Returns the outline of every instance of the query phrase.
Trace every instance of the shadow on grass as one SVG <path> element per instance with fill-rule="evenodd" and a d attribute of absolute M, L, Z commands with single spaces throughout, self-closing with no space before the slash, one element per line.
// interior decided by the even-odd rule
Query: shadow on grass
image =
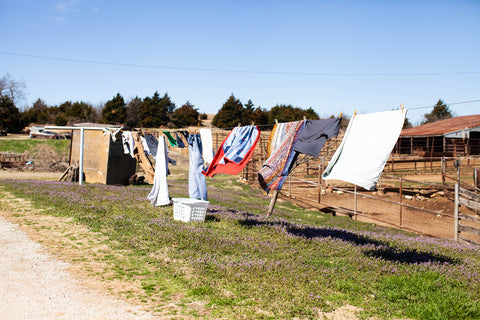
<path fill-rule="evenodd" d="M 257 219 L 249 215 L 245 219 L 238 222 L 243 226 L 253 227 L 254 226 L 264 226 L 266 225 L 283 227 L 286 232 L 291 235 L 307 239 L 324 238 L 329 238 L 341 240 L 360 246 L 371 245 L 379 247 L 374 249 L 369 249 L 363 252 L 367 256 L 395 262 L 408 264 L 425 263 L 440 263 L 459 264 L 458 260 L 439 254 L 427 252 L 422 252 L 415 249 L 400 249 L 389 246 L 387 242 L 374 239 L 345 230 L 307 226 L 299 226 L 283 221 L 265 221 Z"/>
<path fill-rule="evenodd" d="M 422 252 L 415 249 L 411 250 L 402 250 L 394 248 L 388 247 L 386 248 L 368 250 L 363 253 L 367 256 L 397 262 L 409 264 L 424 263 L 442 263 L 457 264 L 460 262 L 458 260 L 454 259 L 438 254 L 426 252 Z"/>

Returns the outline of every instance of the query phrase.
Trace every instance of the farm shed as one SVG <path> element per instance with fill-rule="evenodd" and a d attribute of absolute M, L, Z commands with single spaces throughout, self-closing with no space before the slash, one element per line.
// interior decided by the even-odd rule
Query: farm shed
<path fill-rule="evenodd" d="M 450 157 L 480 155 L 480 115 L 471 115 L 467 116 L 463 116 L 447 119 L 402 130 L 393 153 L 402 154 L 416 155 L 424 157 L 436 157 L 445 156 Z"/>
<path fill-rule="evenodd" d="M 125 155 L 121 139 L 114 142 L 111 138 L 109 134 L 105 134 L 104 127 L 106 126 L 93 124 L 81 124 L 83 130 L 76 129 L 72 130 L 72 139 L 70 159 L 70 165 L 77 163 L 80 159 L 80 154 L 81 136 L 83 132 L 83 172 L 85 176 L 85 182 L 94 183 L 128 185 L 128 179 L 136 172 L 136 159 L 127 154 Z"/>

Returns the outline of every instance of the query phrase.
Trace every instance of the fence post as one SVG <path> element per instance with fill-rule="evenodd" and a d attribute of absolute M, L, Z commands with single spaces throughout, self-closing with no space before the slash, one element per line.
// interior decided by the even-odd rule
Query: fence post
<path fill-rule="evenodd" d="M 441 159 L 441 170 L 443 191 L 446 193 L 446 182 L 445 184 L 446 166 L 445 159 L 443 156 Z"/>
<path fill-rule="evenodd" d="M 455 197 L 454 216 L 454 240 L 457 241 L 458 241 L 458 226 L 459 222 L 458 218 L 459 210 L 459 185 L 457 182 L 455 185 Z"/>
<path fill-rule="evenodd" d="M 458 158 L 456 161 L 455 159 L 455 164 L 457 171 L 457 183 L 460 184 L 460 161 Z"/>
<path fill-rule="evenodd" d="M 357 220 L 357 186 L 355 183 L 354 188 L 354 219 Z"/>
<path fill-rule="evenodd" d="M 321 193 L 322 189 L 321 176 L 322 175 L 321 168 L 322 168 L 321 164 L 319 164 L 318 183 L 318 203 L 321 203 Z"/>
<path fill-rule="evenodd" d="M 478 173 L 479 173 L 479 169 L 476 169 L 475 167 L 474 172 L 474 184 L 475 188 L 479 188 L 480 181 L 480 177 Z"/>
<path fill-rule="evenodd" d="M 291 198 L 291 175 L 288 175 L 289 183 L 289 198 Z"/>
<path fill-rule="evenodd" d="M 400 205 L 399 212 L 399 225 L 402 230 L 403 227 L 403 198 L 402 196 L 403 182 L 402 178 L 400 178 L 399 185 L 399 201 Z"/>

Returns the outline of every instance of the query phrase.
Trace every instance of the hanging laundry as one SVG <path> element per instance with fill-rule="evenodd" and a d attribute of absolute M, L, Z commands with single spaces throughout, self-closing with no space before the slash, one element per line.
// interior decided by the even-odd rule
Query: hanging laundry
<path fill-rule="evenodd" d="M 176 140 L 177 147 L 182 148 L 186 147 L 185 146 L 185 145 L 178 133 L 179 132 L 175 132 Z"/>
<path fill-rule="evenodd" d="M 260 185 L 267 193 L 271 190 L 281 190 L 286 177 L 290 171 L 292 165 L 295 161 L 297 154 L 292 151 L 292 147 L 303 127 L 304 121 L 301 121 L 278 124 L 274 139 L 270 141 L 276 141 L 276 149 L 272 148 L 272 153 L 268 159 L 265 162 L 257 175 Z"/>
<path fill-rule="evenodd" d="M 203 158 L 207 166 L 212 162 L 214 155 L 213 147 L 212 134 L 211 129 L 206 129 L 204 128 L 199 130 L 200 132 L 201 139 L 203 148 Z"/>
<path fill-rule="evenodd" d="M 189 149 L 189 180 L 188 185 L 189 193 L 189 197 L 192 198 L 204 200 L 207 201 L 207 191 L 206 178 L 202 173 L 204 166 L 204 162 L 202 156 L 202 143 L 201 138 L 199 134 L 190 134 L 188 139 Z"/>
<path fill-rule="evenodd" d="M 320 152 L 327 140 L 331 139 L 333 137 L 338 135 L 341 119 L 342 118 L 328 118 L 330 119 L 310 120 L 306 120 L 304 126 L 293 146 L 293 150 L 296 152 L 308 155 L 315 157 L 319 156 Z"/>
<path fill-rule="evenodd" d="M 179 132 L 182 134 L 187 142 L 188 144 L 189 132 L 186 130 L 180 130 Z"/>
<path fill-rule="evenodd" d="M 391 152 L 399 136 L 403 126 L 406 114 L 406 110 L 398 110 L 394 111 L 382 112 L 361 115 L 355 115 L 350 121 L 343 139 L 322 175 L 322 178 L 326 180 L 340 180 L 352 183 L 362 187 L 368 190 L 373 190 L 375 187 Z"/>
<path fill-rule="evenodd" d="M 267 149 L 267 159 L 279 148 L 284 138 L 285 128 L 286 123 L 276 123 L 273 128 L 268 140 Z"/>
<path fill-rule="evenodd" d="M 143 136 L 142 139 L 142 144 L 147 155 L 152 155 L 153 158 L 156 159 L 157 150 L 158 146 L 158 141 L 155 136 L 151 135 L 152 134 L 148 134 Z"/>
<path fill-rule="evenodd" d="M 260 132 L 257 126 L 246 126 L 244 127 L 235 127 L 229 134 L 222 143 L 214 157 L 212 162 L 204 172 L 204 175 L 212 178 L 215 175 L 219 173 L 224 173 L 234 175 L 238 174 L 246 165 L 251 158 L 260 137 Z"/>
<path fill-rule="evenodd" d="M 175 138 L 172 138 L 174 137 L 170 134 L 171 133 L 167 131 L 163 131 L 163 132 L 167 138 L 169 142 L 172 147 L 176 147 L 177 146 L 177 142 Z"/>
<path fill-rule="evenodd" d="M 165 141 L 164 137 L 160 137 L 158 144 L 155 167 L 154 182 L 153 187 L 151 191 L 147 197 L 148 200 L 150 200 L 152 205 L 157 206 L 162 206 L 170 204 L 170 199 L 168 189 L 167 179 L 168 167 L 168 150 Z"/>
<path fill-rule="evenodd" d="M 135 158 L 134 152 L 135 146 L 133 135 L 131 131 L 123 131 L 122 134 L 122 142 L 124 150 L 124 154 L 130 154 L 132 158 Z"/>

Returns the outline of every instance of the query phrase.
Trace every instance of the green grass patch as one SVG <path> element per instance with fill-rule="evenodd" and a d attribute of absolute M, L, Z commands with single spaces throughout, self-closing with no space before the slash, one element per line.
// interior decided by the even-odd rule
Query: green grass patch
<path fill-rule="evenodd" d="M 61 155 L 65 155 L 69 154 L 70 150 L 71 140 L 59 139 L 48 139 L 38 140 L 32 139 L 18 140 L 12 139 L 10 140 L 6 139 L 2 139 L 0 142 L 0 152 L 19 153 L 23 153 L 27 152 L 34 154 L 40 145 L 44 145 L 52 147 Z"/>
<path fill-rule="evenodd" d="M 46 181 L 0 181 L 0 186 L 20 197 L 30 198 L 37 205 L 48 209 L 42 213 L 70 218 L 102 235 L 102 245 L 110 248 L 103 253 L 100 249 L 95 257 L 108 265 L 108 278 L 136 282 L 141 289 L 125 292 L 125 297 L 133 297 L 146 303 L 154 301 L 154 309 L 175 300 L 185 316 L 197 314 L 190 306 L 193 301 L 205 306 L 208 311 L 207 318 L 234 318 L 265 319 L 318 318 L 321 311 L 328 312 L 349 303 L 361 309 L 360 317 L 427 319 L 474 319 L 480 317 L 480 247 L 417 236 L 405 232 L 357 222 L 345 217 L 335 217 L 301 209 L 287 202 L 279 203 L 270 219 L 265 217 L 270 200 L 260 192 L 236 181 L 236 177 L 219 176 L 207 181 L 210 204 L 205 223 L 185 223 L 173 220 L 172 207 L 152 207 L 146 197 L 152 186 L 121 187 L 92 184 L 83 185 Z M 187 197 L 188 189 L 185 180 L 169 180 L 169 189 L 171 197 Z M 77 246 L 93 246 L 92 242 L 76 240 Z"/>

